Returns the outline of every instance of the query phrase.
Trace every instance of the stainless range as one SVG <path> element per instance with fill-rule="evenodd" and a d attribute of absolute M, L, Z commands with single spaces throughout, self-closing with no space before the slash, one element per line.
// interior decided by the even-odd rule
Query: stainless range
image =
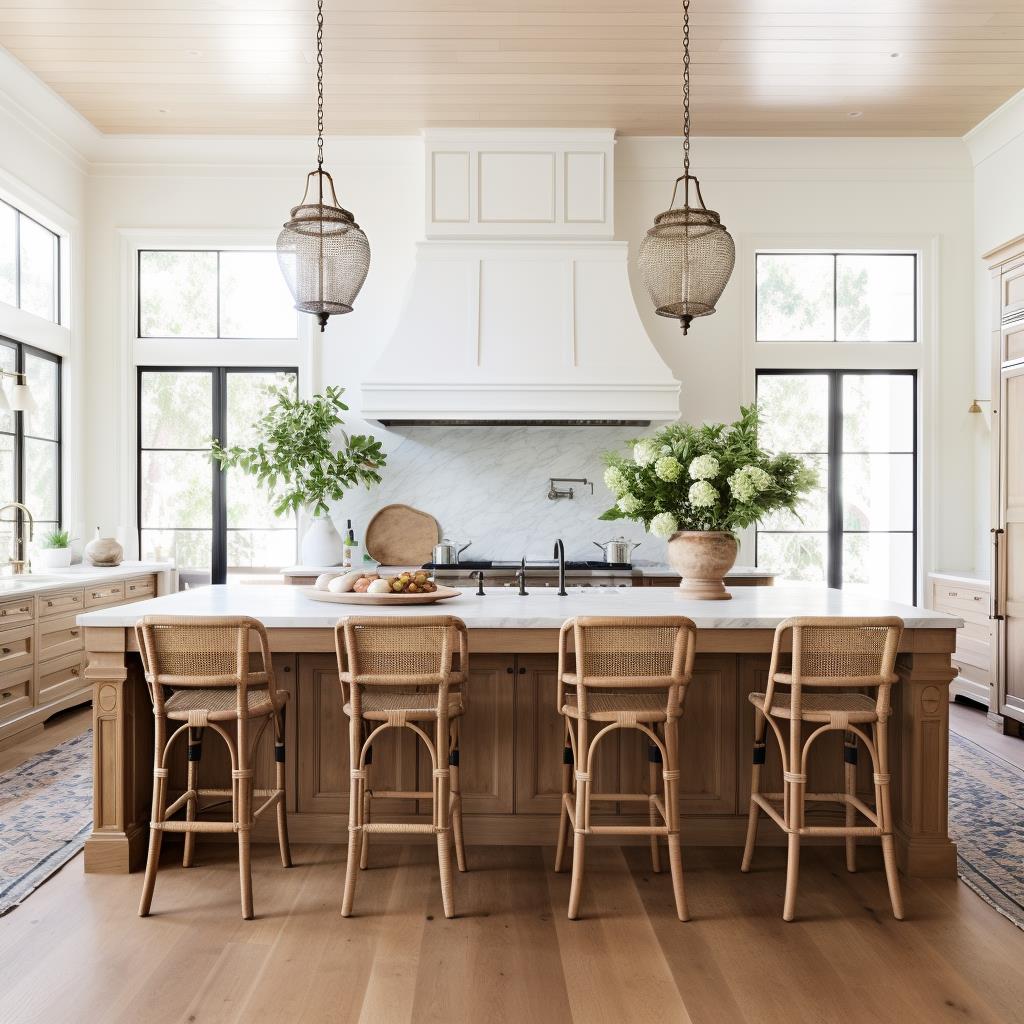
<path fill-rule="evenodd" d="M 518 587 L 517 573 L 523 566 L 522 561 L 501 560 L 463 561 L 457 565 L 426 564 L 423 568 L 430 569 L 436 582 L 455 587 L 474 587 L 478 585 L 478 574 L 483 572 L 483 586 L 488 587 Z M 567 561 L 565 565 L 565 581 L 567 586 L 586 587 L 629 587 L 633 585 L 633 569 L 630 563 L 606 563 L 602 561 Z M 547 560 L 528 560 L 525 564 L 527 588 L 558 587 L 558 560 Z"/>

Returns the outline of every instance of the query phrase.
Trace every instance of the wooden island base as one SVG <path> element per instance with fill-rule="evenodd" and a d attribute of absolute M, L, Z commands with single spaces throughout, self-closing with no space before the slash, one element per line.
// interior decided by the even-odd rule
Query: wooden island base
<path fill-rule="evenodd" d="M 471 672 L 461 736 L 461 774 L 467 843 L 476 844 L 553 844 L 557 832 L 564 726 L 555 708 L 556 630 L 544 628 L 470 628 Z M 682 841 L 690 845 L 742 845 L 748 807 L 753 715 L 747 693 L 764 689 L 773 634 L 772 629 L 718 628 L 700 631 L 695 678 L 687 696 L 682 734 Z M 84 848 L 87 872 L 127 872 L 141 866 L 148 836 L 152 767 L 152 714 L 131 627 L 87 626 L 88 676 L 94 688 L 95 764 L 94 830 Z M 895 713 L 890 721 L 898 852 L 901 869 L 911 876 L 955 877 L 957 852 L 947 833 L 948 690 L 956 629 L 932 627 L 906 630 L 898 663 L 901 684 L 895 688 Z M 280 686 L 291 691 L 287 714 L 287 786 L 290 834 L 294 842 L 346 843 L 349 776 L 346 731 L 330 628 L 272 628 L 268 629 Z M 374 746 L 370 785 L 401 790 L 431 789 L 429 766 L 406 730 L 393 730 Z M 614 732 L 602 743 L 594 787 L 604 792 L 645 790 L 648 774 L 646 741 L 633 731 Z M 834 733 L 817 742 L 808 773 L 819 791 L 842 790 L 842 734 Z M 204 782 L 229 779 L 225 749 L 216 736 L 205 738 L 201 771 Z M 268 785 L 273 776 L 273 751 L 266 741 L 258 754 L 256 786 Z M 430 819 L 412 800 L 406 806 L 389 801 L 388 812 L 406 821 Z M 782 789 L 777 751 L 769 747 L 766 788 Z M 600 819 L 647 823 L 623 806 L 609 804 Z M 184 789 L 184 748 L 174 760 L 171 789 Z M 861 758 L 860 786 L 870 803 L 874 796 L 866 758 Z M 762 817 L 763 843 L 780 844 L 785 836 Z M 256 839 L 274 841 L 272 820 L 257 827 Z M 839 812 L 811 811 L 821 823 Z"/>

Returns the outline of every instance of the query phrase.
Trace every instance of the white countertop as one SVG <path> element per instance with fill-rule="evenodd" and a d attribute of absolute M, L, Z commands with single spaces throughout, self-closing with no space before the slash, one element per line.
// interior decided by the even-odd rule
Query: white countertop
<path fill-rule="evenodd" d="M 0 597 L 34 594 L 64 589 L 70 586 L 83 586 L 95 583 L 128 578 L 148 574 L 173 572 L 173 563 L 128 561 L 114 567 L 102 567 L 80 564 L 65 568 L 41 569 L 37 572 L 0 577 Z"/>
<path fill-rule="evenodd" d="M 661 564 L 641 565 L 634 564 L 633 571 L 643 577 L 656 578 L 679 578 L 680 573 L 669 566 Z M 765 569 L 749 566 L 735 566 L 726 574 L 725 579 L 736 578 L 775 578 L 775 574 Z"/>
<path fill-rule="evenodd" d="M 966 570 L 938 570 L 928 574 L 930 578 L 940 579 L 944 581 L 967 586 L 976 586 L 986 589 L 990 587 L 990 576 L 986 571 Z"/>
<path fill-rule="evenodd" d="M 696 601 L 683 599 L 675 588 L 580 588 L 570 588 L 569 596 L 560 598 L 551 590 L 538 588 L 525 598 L 506 588 L 489 588 L 483 598 L 468 590 L 445 602 L 396 608 L 393 613 L 411 617 L 447 613 L 461 617 L 469 628 L 558 628 L 567 618 L 578 615 L 689 615 L 700 629 L 727 628 L 774 629 L 785 617 L 817 615 L 899 615 L 909 628 L 960 628 L 963 620 L 943 613 L 824 588 L 808 587 L 737 587 L 730 601 Z M 247 615 L 260 619 L 268 628 L 330 628 L 344 615 L 378 615 L 393 612 L 378 605 L 329 604 L 311 599 L 307 587 L 269 585 L 261 586 L 213 586 L 184 591 L 120 607 L 100 609 L 80 615 L 77 623 L 89 627 L 129 627 L 145 614 L 204 616 Z"/>

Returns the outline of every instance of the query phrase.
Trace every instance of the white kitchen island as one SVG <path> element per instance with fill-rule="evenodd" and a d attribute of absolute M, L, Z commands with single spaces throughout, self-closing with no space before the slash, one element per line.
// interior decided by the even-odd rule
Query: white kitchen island
<path fill-rule="evenodd" d="M 785 618 L 801 615 L 900 615 L 906 623 L 891 722 L 898 849 L 902 868 L 909 874 L 953 877 L 956 851 L 947 834 L 948 685 L 954 675 L 950 658 L 961 621 L 949 615 L 823 588 L 735 588 L 731 602 L 688 602 L 670 588 L 581 588 L 562 598 L 542 588 L 524 597 L 502 587 L 479 597 L 468 591 L 445 603 L 396 609 L 404 617 L 448 613 L 461 617 L 469 627 L 471 660 L 466 713 L 461 732 L 461 776 L 468 843 L 553 844 L 557 829 L 563 744 L 562 721 L 555 708 L 557 632 L 564 619 L 576 615 L 687 615 L 698 626 L 698 659 L 684 714 L 681 792 L 684 844 L 742 845 L 748 805 L 753 713 L 746 694 L 764 688 L 774 629 Z M 280 586 L 218 586 L 177 593 L 122 608 L 99 609 L 81 616 L 88 656 L 87 676 L 94 686 L 95 762 L 94 830 L 86 845 L 86 871 L 130 871 L 141 862 L 146 844 L 152 769 L 152 718 L 132 627 L 145 614 L 209 616 L 246 614 L 261 620 L 268 629 L 280 686 L 291 691 L 287 722 L 289 823 L 293 841 L 347 841 L 348 747 L 334 652 L 333 624 L 344 614 L 379 614 L 381 610 L 313 601 L 307 588 Z M 600 792 L 641 791 L 647 779 L 646 743 L 641 736 L 624 732 L 604 743 L 595 772 Z M 396 730 L 375 744 L 371 785 L 412 791 L 430 774 L 411 736 Z M 838 733 L 817 743 L 809 768 L 818 790 L 842 790 L 842 737 Z M 211 736 L 201 768 L 207 780 L 227 773 L 227 760 Z M 274 769 L 269 745 L 257 758 L 257 787 Z M 401 820 L 420 820 L 426 810 L 412 802 L 393 805 Z M 631 821 L 629 805 L 607 804 L 602 816 Z M 172 788 L 183 788 L 184 762 L 172 774 Z M 862 764 L 860 786 L 871 795 L 871 775 Z M 780 842 L 780 832 L 764 825 L 764 842 Z M 767 775 L 781 776 L 777 757 L 771 752 Z"/>

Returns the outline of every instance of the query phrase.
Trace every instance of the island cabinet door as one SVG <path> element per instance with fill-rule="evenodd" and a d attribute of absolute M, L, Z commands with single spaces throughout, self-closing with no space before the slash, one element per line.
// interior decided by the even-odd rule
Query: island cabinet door
<path fill-rule="evenodd" d="M 296 811 L 347 816 L 349 795 L 349 720 L 344 713 L 336 658 L 332 655 L 300 655 L 297 691 L 289 713 L 296 716 L 297 731 L 294 756 L 297 767 Z M 373 756 L 369 779 L 369 787 L 402 791 L 414 791 L 417 786 L 417 738 L 409 729 L 386 729 L 373 745 Z M 416 814 L 415 801 L 387 801 L 387 813 L 395 815 Z"/>
<path fill-rule="evenodd" d="M 492 814 L 511 813 L 513 809 L 513 732 L 514 658 L 510 655 L 474 654 L 471 659 L 465 699 L 466 712 L 459 724 L 459 781 L 465 814 Z M 419 744 L 419 790 L 431 790 L 431 764 L 425 745 Z M 420 812 L 427 815 L 431 813 L 429 801 L 420 801 Z M 472 826 L 466 826 L 472 839 Z"/>
<path fill-rule="evenodd" d="M 737 812 L 737 769 L 735 751 L 737 728 L 737 657 L 733 655 L 699 655 L 695 664 L 694 674 L 686 692 L 680 735 L 680 810 L 683 815 L 732 814 Z M 649 792 L 649 741 L 645 735 L 634 730 L 623 730 L 621 734 L 620 777 L 623 789 L 632 792 Z"/>
<path fill-rule="evenodd" d="M 517 814 L 560 814 L 563 753 L 566 743 L 564 721 L 556 708 L 557 686 L 557 654 L 545 655 L 519 655 L 516 659 L 515 809 Z M 613 731 L 604 738 L 597 750 L 593 767 L 593 791 L 598 792 L 615 792 L 619 784 L 619 734 Z M 615 812 L 617 804 L 597 803 L 594 810 L 599 813 Z"/>

